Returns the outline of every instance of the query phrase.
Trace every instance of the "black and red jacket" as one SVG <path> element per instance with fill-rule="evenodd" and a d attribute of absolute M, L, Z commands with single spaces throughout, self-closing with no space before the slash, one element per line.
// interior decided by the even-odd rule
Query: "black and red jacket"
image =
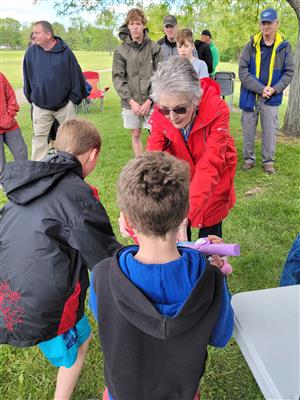
<path fill-rule="evenodd" d="M 9 201 L 0 212 L 0 343 L 21 347 L 31 346 L 54 337 L 65 332 L 82 318 L 84 311 L 84 303 L 89 282 L 88 273 L 96 263 L 113 254 L 119 246 L 104 208 L 94 195 L 92 189 L 83 181 L 81 165 L 77 159 L 68 153 L 58 153 L 45 162 L 27 161 L 17 161 L 7 165 L 4 183 L 5 190 Z"/>

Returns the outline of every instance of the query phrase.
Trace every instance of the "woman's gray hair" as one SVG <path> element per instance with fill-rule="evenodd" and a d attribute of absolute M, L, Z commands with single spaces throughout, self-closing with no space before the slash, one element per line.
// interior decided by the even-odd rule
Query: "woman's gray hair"
<path fill-rule="evenodd" d="M 151 78 L 152 87 L 151 85 L 151 99 L 157 104 L 160 94 L 176 94 L 183 93 L 188 97 L 190 101 L 197 105 L 199 104 L 202 94 L 200 83 L 196 72 L 190 61 L 188 59 L 177 57 L 169 57 L 168 59 L 159 63 L 157 70 Z"/>

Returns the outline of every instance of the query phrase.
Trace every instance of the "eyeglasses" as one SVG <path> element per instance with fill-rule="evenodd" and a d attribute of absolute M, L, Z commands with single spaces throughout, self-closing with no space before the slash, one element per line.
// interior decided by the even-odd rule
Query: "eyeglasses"
<path fill-rule="evenodd" d="M 182 106 L 184 107 L 179 107 L 168 109 L 170 108 L 159 108 L 159 112 L 164 115 L 169 115 L 171 111 L 177 114 L 182 115 L 180 114 L 185 114 L 187 111 L 188 106 Z"/>

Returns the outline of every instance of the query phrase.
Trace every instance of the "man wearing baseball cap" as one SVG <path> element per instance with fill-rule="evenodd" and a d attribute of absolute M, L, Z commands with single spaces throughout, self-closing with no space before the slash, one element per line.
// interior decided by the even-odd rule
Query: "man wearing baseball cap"
<path fill-rule="evenodd" d="M 275 170 L 274 166 L 275 156 L 276 134 L 278 126 L 278 108 L 282 101 L 283 91 L 292 80 L 294 69 L 294 64 L 291 45 L 277 32 L 279 24 L 277 14 L 273 7 L 263 10 L 260 16 L 260 32 L 253 36 L 248 44 L 244 47 L 239 64 L 239 77 L 241 82 L 240 105 L 242 112 L 243 146 L 243 154 L 244 162 L 242 168 L 245 172 L 254 167 L 256 162 L 255 152 L 255 137 L 259 113 L 262 129 L 262 164 L 264 171 L 268 174 L 274 174 Z"/>
<path fill-rule="evenodd" d="M 211 74 L 209 75 L 213 77 L 214 77 L 215 71 L 217 66 L 219 62 L 219 53 L 217 48 L 212 40 L 212 36 L 209 30 L 208 29 L 204 29 L 201 34 L 200 40 L 203 42 L 207 43 L 209 45 L 212 56 L 213 65 L 213 69 Z"/>
<path fill-rule="evenodd" d="M 164 18 L 163 23 L 163 27 L 165 34 L 166 35 L 157 42 L 160 46 L 161 46 L 164 60 L 168 59 L 171 56 L 177 56 L 178 54 L 176 43 L 176 37 L 178 28 L 177 24 L 177 20 L 175 16 L 171 15 L 169 15 Z"/>

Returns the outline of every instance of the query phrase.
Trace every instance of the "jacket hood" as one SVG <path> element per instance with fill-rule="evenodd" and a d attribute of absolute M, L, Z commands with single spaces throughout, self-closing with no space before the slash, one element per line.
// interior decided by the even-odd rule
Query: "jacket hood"
<path fill-rule="evenodd" d="M 287 41 L 285 41 L 283 36 L 278 32 L 276 32 L 275 37 L 274 45 L 276 50 L 278 50 L 283 47 L 286 47 L 287 45 Z M 262 40 L 262 34 L 263 33 L 259 32 L 258 33 L 251 37 L 250 42 L 253 47 L 255 47 L 259 45 Z"/>
<path fill-rule="evenodd" d="M 173 338 L 191 329 L 199 320 L 203 318 L 214 300 L 218 279 L 213 267 L 207 266 L 201 276 L 197 281 L 189 296 L 178 313 L 173 317 L 166 316 L 159 313 L 151 302 L 124 274 L 120 268 L 118 263 L 118 259 L 121 249 L 114 256 L 111 260 L 109 283 L 114 300 L 121 314 L 132 324 L 145 333 L 159 339 Z"/>
<path fill-rule="evenodd" d="M 58 152 L 58 153 L 49 157 L 43 161 L 27 161 L 22 160 L 13 162 L 7 164 L 5 169 L 3 185 L 5 189 L 8 199 L 12 202 L 19 205 L 23 205 L 38 197 L 46 192 L 71 170 L 81 176 L 82 176 L 82 170 L 80 162 L 71 154 L 63 152 Z"/>
<path fill-rule="evenodd" d="M 134 45 L 140 46 L 138 43 L 133 41 L 130 35 L 130 32 L 127 25 L 125 24 L 123 24 L 119 29 L 119 38 L 124 42 Z M 146 27 L 144 30 L 144 38 L 142 43 L 143 43 L 147 40 L 149 40 L 148 37 L 148 30 Z"/>
<path fill-rule="evenodd" d="M 58 36 L 54 36 L 55 41 L 56 39 L 56 44 L 49 50 L 46 52 L 51 53 L 57 53 L 65 51 L 68 47 L 66 43 L 59 37 Z"/>

